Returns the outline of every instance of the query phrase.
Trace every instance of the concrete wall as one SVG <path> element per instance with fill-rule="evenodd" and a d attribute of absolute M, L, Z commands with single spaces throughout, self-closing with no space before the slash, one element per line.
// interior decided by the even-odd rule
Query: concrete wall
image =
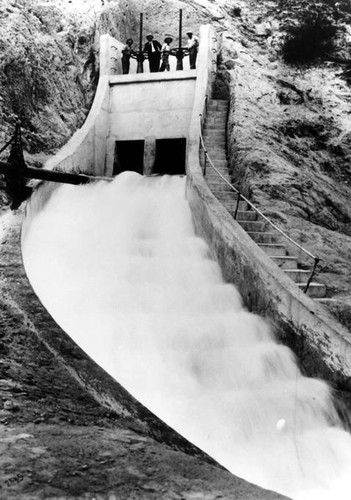
<path fill-rule="evenodd" d="M 196 71 L 187 69 L 188 63 L 184 60 L 184 71 L 174 71 L 158 73 L 149 73 L 147 60 L 144 64 L 145 73 L 136 74 L 136 60 L 131 60 L 130 75 L 121 75 L 121 52 L 124 44 L 107 35 L 103 35 L 100 40 L 100 77 L 93 105 L 84 124 L 58 153 L 55 157 L 47 162 L 45 168 L 88 173 L 99 176 L 112 176 L 115 146 L 117 140 L 136 140 L 140 139 L 145 141 L 145 164 L 144 173 L 152 173 L 155 150 L 155 140 L 165 138 L 187 138 L 195 91 Z M 175 68 L 175 58 L 172 58 L 172 67 Z"/>
<path fill-rule="evenodd" d="M 105 175 L 106 138 L 108 131 L 109 83 L 111 58 L 113 53 L 112 45 L 117 42 L 112 39 L 109 35 L 103 35 L 100 39 L 100 77 L 93 104 L 88 116 L 84 124 L 61 149 L 52 159 L 47 162 L 44 168 L 55 169 L 71 172 L 73 171 L 82 172 L 98 175 Z"/>
<path fill-rule="evenodd" d="M 206 61 L 209 61 L 204 43 L 198 67 L 198 73 L 188 146 L 187 171 L 187 195 L 192 211 L 197 232 L 208 242 L 213 254 L 217 257 L 225 279 L 238 287 L 248 308 L 268 318 L 274 326 L 277 336 L 295 351 L 303 367 L 308 374 L 326 379 L 337 389 L 351 391 L 351 334 L 329 314 L 327 310 L 304 294 L 266 255 L 252 240 L 241 227 L 229 214 L 213 195 L 204 180 L 199 162 L 200 114 L 204 105 L 206 95 L 210 95 L 211 77 Z M 208 32 L 208 49 L 211 44 L 211 36 Z"/>
<path fill-rule="evenodd" d="M 113 170 L 114 150 L 115 142 L 121 140 L 145 140 L 145 173 L 151 173 L 154 159 L 154 145 L 156 139 L 171 138 L 188 138 L 189 126 L 193 104 L 196 79 L 196 71 L 189 71 L 116 76 L 110 78 L 110 104 L 109 108 L 110 132 L 107 143 L 106 175 L 112 175 Z"/>

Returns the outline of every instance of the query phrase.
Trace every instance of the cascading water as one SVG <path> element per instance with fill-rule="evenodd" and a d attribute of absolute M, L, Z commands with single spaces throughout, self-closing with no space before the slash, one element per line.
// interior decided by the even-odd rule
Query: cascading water
<path fill-rule="evenodd" d="M 120 175 L 111 183 L 102 182 L 84 187 L 64 186 L 56 190 L 41 212 L 31 222 L 23 239 L 23 256 L 28 275 L 39 297 L 55 319 L 86 352 L 141 402 L 181 434 L 208 453 L 235 474 L 261 486 L 281 492 L 295 499 L 349 499 L 351 488 L 351 437 L 340 426 L 325 383 L 302 376 L 289 349 L 275 342 L 269 327 L 263 319 L 245 310 L 235 286 L 223 283 L 219 266 L 211 259 L 207 245 L 194 234 L 191 214 L 185 195 L 185 178 L 168 176 L 147 178 L 129 172 Z"/>

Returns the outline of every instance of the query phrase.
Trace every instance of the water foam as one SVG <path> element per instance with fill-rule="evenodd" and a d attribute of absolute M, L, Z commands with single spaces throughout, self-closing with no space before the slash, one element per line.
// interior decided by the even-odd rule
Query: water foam
<path fill-rule="evenodd" d="M 212 260 L 207 245 L 194 234 L 191 214 L 185 195 L 185 179 L 176 177 L 144 178 L 134 173 L 123 173 L 112 182 L 79 187 L 63 186 L 55 192 L 45 207 L 32 221 L 23 241 L 24 262 L 29 277 L 39 297 L 55 319 L 87 353 L 147 407 L 184 436 L 211 455 L 235 474 L 264 487 L 278 491 L 297 499 L 349 499 L 351 482 L 351 436 L 341 428 L 326 383 L 302 376 L 290 349 L 276 343 L 268 325 L 263 319 L 246 311 L 235 287 L 223 282 L 218 265 Z"/>

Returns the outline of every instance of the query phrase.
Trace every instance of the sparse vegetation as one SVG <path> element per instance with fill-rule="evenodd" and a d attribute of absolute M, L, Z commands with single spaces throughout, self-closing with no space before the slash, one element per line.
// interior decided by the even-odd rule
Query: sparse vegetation
<path fill-rule="evenodd" d="M 337 38 L 343 35 L 342 22 L 345 17 L 339 7 L 337 2 L 333 0 L 278 0 L 278 5 L 283 26 L 285 29 L 285 36 L 282 48 L 284 58 L 287 62 L 296 63 L 309 63 L 314 62 L 324 57 L 328 54 L 334 51 L 338 42 Z"/>
<path fill-rule="evenodd" d="M 297 64 L 311 64 L 336 56 L 343 59 L 337 62 L 348 63 L 350 47 L 347 38 L 347 26 L 351 21 L 351 2 L 347 0 L 339 2 L 335 0 L 277 0 L 279 14 L 285 34 L 282 46 L 282 54 L 286 62 Z"/>

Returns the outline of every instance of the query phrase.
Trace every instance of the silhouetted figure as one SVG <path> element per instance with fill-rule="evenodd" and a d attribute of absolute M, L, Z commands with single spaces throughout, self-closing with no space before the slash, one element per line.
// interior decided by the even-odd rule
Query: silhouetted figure
<path fill-rule="evenodd" d="M 191 69 L 196 69 L 196 60 L 198 51 L 199 41 L 198 37 L 193 35 L 193 31 L 189 31 L 187 32 L 188 40 L 187 47 L 189 55 L 190 70 Z"/>
<path fill-rule="evenodd" d="M 126 42 L 126 44 L 123 49 L 122 52 L 122 72 L 123 74 L 127 74 L 129 73 L 130 65 L 130 59 L 134 54 L 134 52 L 132 48 L 133 42 L 133 41 L 130 37 Z"/>
<path fill-rule="evenodd" d="M 164 45 L 163 43 L 161 50 L 162 56 L 162 63 L 159 71 L 161 72 L 166 70 L 170 72 L 169 56 L 171 52 L 171 48 L 170 45 L 173 41 L 172 37 L 167 36 L 164 40 Z"/>
<path fill-rule="evenodd" d="M 145 43 L 143 52 L 146 52 L 149 62 L 150 72 L 158 72 L 160 67 L 161 51 L 162 48 L 160 43 L 156 40 L 153 39 L 153 35 L 150 34 L 145 38 L 149 41 Z"/>

